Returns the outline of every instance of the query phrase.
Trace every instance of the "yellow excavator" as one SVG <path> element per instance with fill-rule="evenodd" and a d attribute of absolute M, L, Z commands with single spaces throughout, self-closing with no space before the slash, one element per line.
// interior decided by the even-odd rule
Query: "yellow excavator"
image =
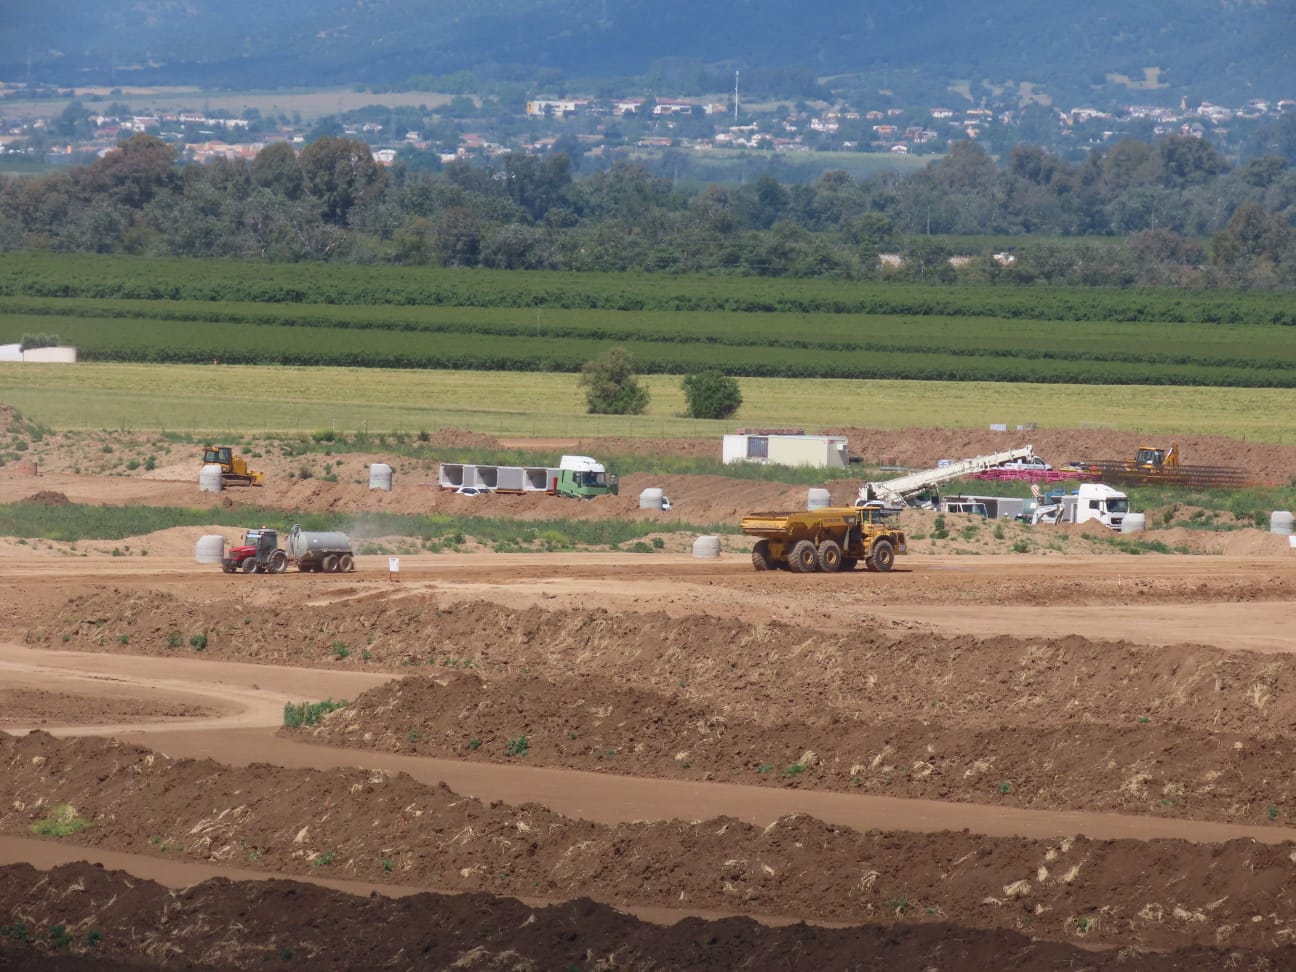
<path fill-rule="evenodd" d="M 251 470 L 243 457 L 234 453 L 231 447 L 222 446 L 204 445 L 203 463 L 221 465 L 222 486 L 263 486 L 264 472 Z"/>

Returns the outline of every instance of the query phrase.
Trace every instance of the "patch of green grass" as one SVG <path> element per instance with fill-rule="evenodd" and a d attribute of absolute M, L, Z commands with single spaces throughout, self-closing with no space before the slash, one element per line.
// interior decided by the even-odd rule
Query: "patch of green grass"
<path fill-rule="evenodd" d="M 199 652 L 204 651 L 208 644 L 208 635 L 204 631 L 191 636 L 189 640 L 189 644 L 195 651 Z"/>
<path fill-rule="evenodd" d="M 339 660 L 345 659 L 350 653 L 350 649 L 346 642 L 338 640 L 332 643 L 331 647 L 334 657 Z"/>
<path fill-rule="evenodd" d="M 331 850 L 318 855 L 311 860 L 311 865 L 317 867 L 330 865 L 335 861 L 337 854 L 336 850 Z"/>
<path fill-rule="evenodd" d="M 75 834 L 91 826 L 89 821 L 77 815 L 75 808 L 65 802 L 50 808 L 43 818 L 30 825 L 30 831 L 40 836 L 61 838 Z"/>
<path fill-rule="evenodd" d="M 317 725 L 328 713 L 335 711 L 347 705 L 347 700 L 337 700 L 329 698 L 318 702 L 310 703 L 288 703 L 284 705 L 283 725 L 287 728 L 294 728 Z"/>

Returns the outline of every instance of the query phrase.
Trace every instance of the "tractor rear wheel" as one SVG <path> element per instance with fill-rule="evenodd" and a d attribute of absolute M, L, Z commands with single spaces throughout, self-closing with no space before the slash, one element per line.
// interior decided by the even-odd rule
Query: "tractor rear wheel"
<path fill-rule="evenodd" d="M 269 572 L 277 574 L 281 574 L 286 570 L 288 562 L 286 553 L 281 550 L 276 550 L 269 559 L 267 565 Z"/>
<path fill-rule="evenodd" d="M 756 571 L 767 571 L 771 569 L 773 565 L 768 540 L 762 539 L 757 541 L 752 550 L 751 557 L 753 566 Z"/>
<path fill-rule="evenodd" d="M 322 568 L 325 573 L 333 573 L 337 571 L 338 567 L 338 559 L 336 555 L 328 554 L 322 559 Z"/>
<path fill-rule="evenodd" d="M 881 572 L 886 572 L 892 569 L 894 562 L 894 551 L 890 542 L 886 540 L 878 540 L 872 545 L 867 562 L 870 569 Z"/>
<path fill-rule="evenodd" d="M 809 540 L 802 540 L 793 545 L 788 559 L 791 570 L 797 573 L 809 573 L 818 570 L 818 559 L 814 543 Z"/>
<path fill-rule="evenodd" d="M 842 564 L 842 553 L 841 548 L 834 540 L 824 540 L 820 545 L 817 552 L 817 563 L 820 570 L 827 573 L 840 571 Z"/>
<path fill-rule="evenodd" d="M 350 554 L 341 554 L 339 558 L 338 568 L 340 572 L 353 572 L 355 568 L 354 563 L 354 557 Z"/>

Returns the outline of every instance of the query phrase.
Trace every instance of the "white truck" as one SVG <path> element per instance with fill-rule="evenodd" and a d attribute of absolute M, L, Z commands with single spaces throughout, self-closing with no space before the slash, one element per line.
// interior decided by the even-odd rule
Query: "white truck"
<path fill-rule="evenodd" d="M 1130 505 L 1127 495 L 1103 483 L 1082 483 L 1074 493 L 1052 494 L 1038 498 L 1033 510 L 1028 511 L 1031 524 L 1050 523 L 1083 523 L 1095 519 L 1114 531 L 1120 531 Z"/>

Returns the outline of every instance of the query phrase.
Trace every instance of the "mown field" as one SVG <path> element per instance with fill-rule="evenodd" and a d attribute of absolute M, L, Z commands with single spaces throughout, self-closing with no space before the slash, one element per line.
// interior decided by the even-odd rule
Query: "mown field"
<path fill-rule="evenodd" d="M 889 283 L 440 270 L 425 268 L 286 266 L 232 262 L 70 257 L 25 253 L 0 256 L 0 341 L 17 341 L 26 333 L 52 333 L 78 346 L 82 360 L 414 368 L 570 372 L 613 343 L 629 348 L 645 374 L 682 374 L 713 367 L 739 376 L 1281 388 L 1296 387 L 1296 346 L 1289 339 L 1296 311 L 1282 296 L 1258 293 L 1037 289 L 982 286 L 934 287 Z"/>
<path fill-rule="evenodd" d="M 879 380 L 741 378 L 743 406 L 731 421 L 701 421 L 683 417 L 685 402 L 677 376 L 651 375 L 642 379 L 653 397 L 644 416 L 589 416 L 575 374 L 273 366 L 80 363 L 73 365 L 0 364 L 0 403 L 14 405 L 35 422 L 60 430 L 155 430 L 191 434 L 255 435 L 265 433 L 308 434 L 326 428 L 345 434 L 432 431 L 444 427 L 466 428 L 504 437 L 717 437 L 739 426 L 904 428 L 911 427 L 982 428 L 995 423 L 1064 429 L 1098 425 L 1124 430 L 1179 434 L 1184 430 L 1275 443 L 1296 441 L 1291 419 L 1296 394 L 1287 389 L 1212 388 Z"/>

